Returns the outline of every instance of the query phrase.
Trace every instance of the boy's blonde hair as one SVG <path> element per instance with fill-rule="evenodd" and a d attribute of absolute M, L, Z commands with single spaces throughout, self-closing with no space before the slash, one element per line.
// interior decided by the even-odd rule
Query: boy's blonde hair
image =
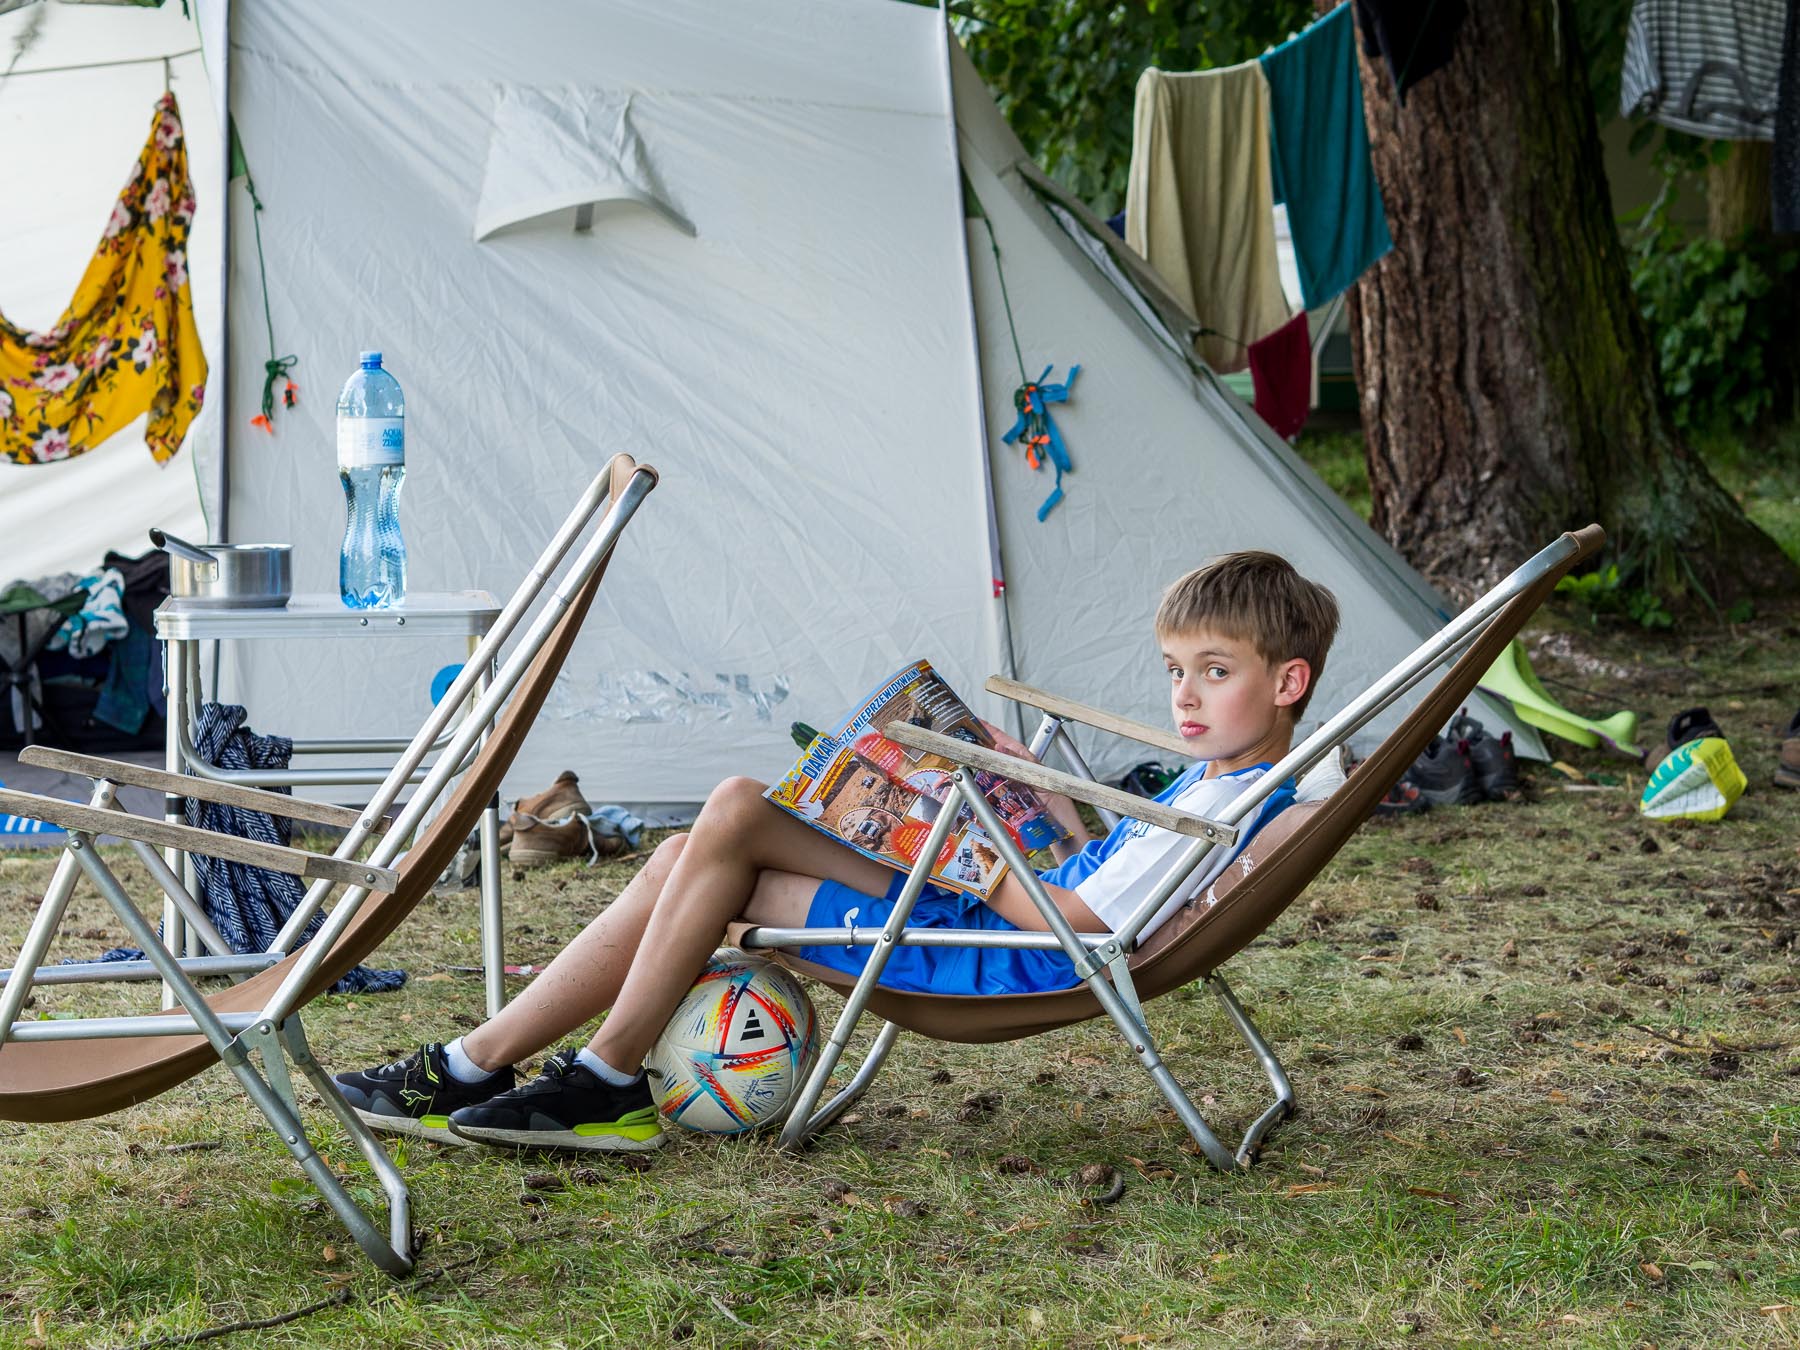
<path fill-rule="evenodd" d="M 1261 657 L 1271 664 L 1297 658 L 1307 661 L 1312 677 L 1304 694 L 1289 710 L 1296 722 L 1306 708 L 1322 674 L 1329 649 L 1339 625 L 1339 608 L 1330 590 L 1301 576 L 1287 560 L 1271 552 L 1250 550 L 1221 555 L 1177 580 L 1166 590 L 1154 621 L 1158 634 L 1184 634 L 1206 629 L 1231 639 L 1250 642 Z"/>

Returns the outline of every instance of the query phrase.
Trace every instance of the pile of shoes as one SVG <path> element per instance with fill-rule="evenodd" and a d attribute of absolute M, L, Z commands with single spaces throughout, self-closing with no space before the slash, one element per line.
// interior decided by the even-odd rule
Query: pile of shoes
<path fill-rule="evenodd" d="M 595 830 L 591 818 L 593 809 L 580 790 L 577 774 L 565 769 L 545 792 L 520 798 L 500 830 L 501 852 L 516 864 L 530 866 L 578 856 L 591 862 L 618 853 L 625 847 L 625 838 L 617 832 Z"/>
<path fill-rule="evenodd" d="M 1521 792 L 1511 731 L 1493 738 L 1479 721 L 1469 716 L 1466 706 L 1450 723 L 1444 735 L 1435 737 L 1377 806 L 1376 815 L 1414 814 L 1437 807 L 1516 799 Z"/>

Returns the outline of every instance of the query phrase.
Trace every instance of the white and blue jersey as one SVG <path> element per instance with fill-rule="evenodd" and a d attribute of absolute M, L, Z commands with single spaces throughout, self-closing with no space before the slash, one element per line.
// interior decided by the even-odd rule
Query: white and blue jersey
<path fill-rule="evenodd" d="M 1092 912 L 1114 931 L 1152 895 L 1176 857 L 1193 842 L 1191 837 L 1126 817 L 1103 839 L 1087 843 L 1081 851 L 1054 868 L 1040 873 L 1044 882 L 1073 891 Z M 1263 763 L 1208 779 L 1204 777 L 1208 761 L 1197 762 L 1153 800 L 1190 814 L 1216 819 L 1227 804 L 1266 774 L 1271 766 Z M 1179 908 L 1218 877 L 1266 821 L 1294 800 L 1295 787 L 1291 778 L 1270 795 L 1251 819 L 1240 824 L 1238 842 L 1231 848 L 1216 847 L 1142 930 L 1138 939 L 1147 937 Z"/>

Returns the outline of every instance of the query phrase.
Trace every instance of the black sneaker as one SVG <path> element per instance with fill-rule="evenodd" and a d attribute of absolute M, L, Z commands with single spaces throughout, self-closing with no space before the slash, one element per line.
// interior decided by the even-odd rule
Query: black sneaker
<path fill-rule="evenodd" d="M 1484 798 L 1465 741 L 1434 737 L 1430 744 L 1403 776 L 1403 780 L 1415 786 L 1423 799 L 1433 806 L 1477 804 Z"/>
<path fill-rule="evenodd" d="M 1697 706 L 1677 713 L 1670 721 L 1664 752 L 1665 758 L 1679 746 L 1690 741 L 1706 737 L 1724 739 L 1724 734 L 1705 706 Z"/>
<path fill-rule="evenodd" d="M 369 1070 L 337 1074 L 334 1080 L 359 1118 L 374 1131 L 412 1135 L 458 1145 L 468 1142 L 453 1135 L 448 1121 L 452 1112 L 512 1089 L 517 1078 L 511 1065 L 500 1067 L 478 1083 L 462 1083 L 451 1074 L 442 1044 L 433 1043 L 396 1062 Z"/>
<path fill-rule="evenodd" d="M 577 1047 L 568 1047 L 547 1060 L 539 1077 L 510 1091 L 452 1113 L 449 1128 L 466 1140 L 523 1147 L 610 1151 L 649 1151 L 661 1146 L 665 1138 L 646 1075 L 623 1087 L 606 1083 L 579 1061 Z"/>
<path fill-rule="evenodd" d="M 1470 758 L 1482 795 L 1489 801 L 1504 801 L 1516 798 L 1521 790 L 1510 730 L 1497 739 L 1489 735 L 1479 721 L 1470 717 L 1465 707 L 1449 725 L 1449 737 L 1467 742 Z"/>

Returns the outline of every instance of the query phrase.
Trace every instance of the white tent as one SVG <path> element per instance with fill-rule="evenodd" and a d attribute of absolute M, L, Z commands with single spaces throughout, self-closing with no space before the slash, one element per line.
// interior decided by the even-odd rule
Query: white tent
<path fill-rule="evenodd" d="M 39 332 L 55 325 L 73 295 L 150 129 L 152 109 L 168 84 L 180 103 L 198 206 L 189 244 L 191 287 L 201 337 L 215 376 L 220 375 L 223 166 L 219 114 L 203 60 L 200 27 L 174 2 L 160 9 L 38 3 L 0 15 L 0 77 L 0 142 L 6 146 L 8 190 L 0 195 L 0 310 L 14 323 Z M 197 477 L 207 456 L 196 451 L 219 444 L 216 403 L 195 422 L 182 453 L 160 467 L 144 447 L 142 419 L 82 457 L 52 465 L 20 466 L 0 460 L 0 583 L 65 571 L 84 572 L 95 568 L 109 548 L 136 555 L 148 549 L 147 527 L 161 526 L 190 539 L 205 535 Z M 224 12 L 210 0 L 201 14 Z"/>
<path fill-rule="evenodd" d="M 1161 724 L 1168 710 L 1149 622 L 1161 585 L 1213 553 L 1252 545 L 1280 550 L 1337 592 L 1347 618 L 1314 712 L 1370 681 L 1441 619 L 1438 598 L 1208 372 L 1183 355 L 1185 319 L 1080 208 L 1041 184 L 935 10 L 884 0 L 615 0 L 578 7 L 525 0 L 505 13 L 465 0 L 239 2 L 231 8 L 230 104 L 258 189 L 276 346 L 298 354 L 302 401 L 271 438 L 239 429 L 260 395 L 264 315 L 247 197 L 232 191 L 230 535 L 294 542 L 298 590 L 332 590 L 342 512 L 333 459 L 332 396 L 362 347 L 380 347 L 408 394 L 409 481 L 403 508 L 413 590 L 510 589 L 582 483 L 619 448 L 657 464 L 665 479 L 621 547 L 600 602 L 506 788 L 511 795 L 575 767 L 591 801 L 691 802 L 727 773 L 778 774 L 793 757 L 789 720 L 826 725 L 889 671 L 922 654 L 992 716 L 980 681 L 994 671 Z M 374 663 L 361 643 L 238 647 L 223 692 L 248 703 L 257 727 L 298 736 L 379 733 L 418 722 L 433 670 L 456 654 L 396 641 Z M 1083 366 L 1070 401 L 1054 410 L 1077 466 L 1054 513 L 1034 519 L 1051 483 L 1001 444 L 1019 374 L 988 235 L 993 227 L 1027 372 Z M 1115 772 L 1148 754 L 1112 743 L 1089 758 Z M 1479 714 L 1538 748 L 1498 707 Z M 964 174 L 987 221 L 964 218 Z"/>

